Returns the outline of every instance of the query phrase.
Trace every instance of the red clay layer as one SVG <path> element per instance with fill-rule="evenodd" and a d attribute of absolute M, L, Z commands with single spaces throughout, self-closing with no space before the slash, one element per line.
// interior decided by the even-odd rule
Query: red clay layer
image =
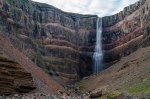
<path fill-rule="evenodd" d="M 95 31 L 97 29 L 79 29 L 75 30 L 77 29 L 73 29 L 66 27 L 63 26 L 59 23 L 42 23 L 42 25 L 47 26 L 52 25 L 53 26 L 57 26 L 66 30 L 68 30 L 72 32 L 86 32 Z"/>
<path fill-rule="evenodd" d="M 110 29 L 115 28 L 119 26 L 124 22 L 128 20 L 129 17 L 133 17 L 138 11 L 142 9 L 143 6 L 141 7 L 129 15 L 127 16 L 121 21 L 112 26 L 104 28 L 102 29 Z"/>
<path fill-rule="evenodd" d="M 122 40 L 129 38 L 130 36 L 132 40 L 133 39 L 135 38 L 131 35 L 137 34 L 135 33 L 143 29 L 145 27 L 143 26 L 140 27 L 136 29 L 132 32 L 131 32 L 127 35 L 122 37 L 111 43 L 107 44 L 102 44 L 107 46 L 112 45 L 119 42 L 121 43 L 121 41 L 124 41 Z M 141 33 L 141 35 L 142 35 L 142 34 Z M 139 34 L 139 36 L 140 36 L 140 35 Z"/>
<path fill-rule="evenodd" d="M 130 40 L 134 39 L 135 37 L 132 35 L 136 34 L 136 33 L 144 28 L 144 26 L 142 26 L 136 29 L 132 32 L 127 35 L 120 38 L 111 43 L 107 44 L 102 44 L 105 46 L 110 46 L 116 44 L 114 43 L 121 43 L 122 45 L 122 41 L 124 41 L 126 39 L 130 38 Z M 60 42 L 63 41 L 61 42 L 66 42 L 71 45 L 78 48 L 79 52 L 81 49 L 88 48 L 94 48 L 95 45 L 89 46 L 77 46 L 74 44 L 68 41 L 63 40 L 59 40 Z M 49 39 L 47 39 L 43 42 L 48 42 Z M 137 36 L 144 35 L 142 33 L 139 35 Z M 51 40 L 56 40 L 56 41 L 59 39 L 53 39 Z M 119 44 L 119 45 L 120 45 L 121 44 Z"/>

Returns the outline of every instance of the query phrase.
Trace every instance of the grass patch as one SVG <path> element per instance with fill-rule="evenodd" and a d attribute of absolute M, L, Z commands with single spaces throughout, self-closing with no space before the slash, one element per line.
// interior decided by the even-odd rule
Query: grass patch
<path fill-rule="evenodd" d="M 77 89 L 78 88 L 83 92 L 84 92 L 84 88 L 85 89 L 83 85 L 89 81 L 88 79 L 83 79 L 85 80 L 81 80 L 75 83 L 74 85 Z"/>
<path fill-rule="evenodd" d="M 32 8 L 32 4 L 31 1 L 28 1 L 28 7 L 31 8 Z"/>
<path fill-rule="evenodd" d="M 116 97 L 117 97 L 122 93 L 118 91 L 112 91 L 114 92 L 109 92 L 105 95 L 99 98 L 102 99 L 116 99 Z"/>
<path fill-rule="evenodd" d="M 33 39 L 33 42 L 36 44 L 41 44 L 41 43 L 39 39 Z"/>
<path fill-rule="evenodd" d="M 15 8 L 17 6 L 11 1 L 13 0 L 8 0 L 8 2 L 11 6 Z"/>
<path fill-rule="evenodd" d="M 16 30 L 16 35 L 17 35 L 21 34 L 21 30 L 22 29 L 18 28 Z"/>
<path fill-rule="evenodd" d="M 126 91 L 132 94 L 134 94 L 141 97 L 141 96 L 146 95 L 150 93 L 150 78 L 145 81 L 138 84 L 132 86 L 127 89 Z"/>

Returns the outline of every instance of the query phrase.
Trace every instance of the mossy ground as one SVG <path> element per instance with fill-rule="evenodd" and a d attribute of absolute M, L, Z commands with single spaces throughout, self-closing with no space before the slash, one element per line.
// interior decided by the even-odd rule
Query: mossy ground
<path fill-rule="evenodd" d="M 146 80 L 142 82 L 132 86 L 125 90 L 128 92 L 132 94 L 134 94 L 140 97 L 144 95 L 150 94 L 150 78 L 146 79 Z"/>
<path fill-rule="evenodd" d="M 83 91 L 84 93 L 84 88 L 85 90 L 84 86 L 81 85 L 85 85 L 83 84 L 88 82 L 88 79 L 83 79 L 85 80 L 81 80 L 75 83 L 74 86 L 80 89 L 82 93 Z"/>
<path fill-rule="evenodd" d="M 145 81 L 143 81 L 140 83 L 134 85 L 121 90 L 113 91 L 109 92 L 105 95 L 99 98 L 102 99 L 114 99 L 122 93 L 124 92 L 135 95 L 141 98 L 144 96 L 148 95 L 149 93 L 150 95 L 150 78 L 146 79 Z"/>

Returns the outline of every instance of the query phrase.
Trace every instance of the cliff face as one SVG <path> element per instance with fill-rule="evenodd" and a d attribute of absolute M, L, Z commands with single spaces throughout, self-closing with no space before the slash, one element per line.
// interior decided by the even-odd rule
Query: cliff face
<path fill-rule="evenodd" d="M 91 72 L 91 68 L 92 63 L 91 56 L 93 54 L 87 55 L 82 53 L 82 50 L 84 50 L 84 46 L 88 46 L 94 43 L 94 39 L 90 36 L 94 37 L 95 36 L 96 22 L 97 16 L 93 15 L 84 15 L 69 13 L 64 12 L 52 6 L 45 4 L 29 1 L 31 0 L 1 0 L 0 3 L 0 19 L 2 20 L 0 23 L 0 29 L 2 34 L 7 35 L 6 38 L 8 38 L 11 43 L 18 49 L 23 53 L 26 55 L 35 63 L 40 67 L 42 67 L 45 71 L 51 75 L 56 74 L 54 75 L 59 75 L 65 78 L 74 79 L 78 79 L 80 74 L 81 75 L 90 74 Z M 86 70 L 88 65 L 90 68 L 88 71 L 82 69 L 83 66 Z M 90 63 L 89 61 L 90 58 Z"/>
<path fill-rule="evenodd" d="M 45 4 L 41 3 L 33 2 L 29 0 L 0 0 L 0 30 L 4 35 L 7 34 L 6 36 L 13 45 L 32 60 L 35 63 L 40 67 L 42 67 L 45 71 L 51 75 L 58 75 L 66 79 L 78 79 L 79 75 L 84 76 L 91 74 L 92 68 L 92 57 L 94 50 L 96 31 L 96 24 L 97 16 L 93 15 L 84 15 L 69 13 L 64 12 L 52 6 Z M 148 0 L 140 0 L 140 1 L 130 6 L 125 8 L 124 10 L 117 14 L 112 16 L 103 17 L 103 38 L 104 62 L 109 63 L 115 62 L 124 56 L 128 55 L 139 48 L 145 46 L 149 45 L 149 25 L 148 21 L 149 21 L 150 4 Z"/>
<path fill-rule="evenodd" d="M 103 48 L 105 51 L 105 62 L 110 62 L 118 60 L 122 57 L 123 57 L 130 54 L 138 49 L 138 48 L 148 46 L 149 38 L 149 33 L 148 28 L 149 30 L 149 23 L 148 23 L 150 16 L 149 18 L 150 12 L 150 2 L 147 0 L 141 0 L 137 2 L 136 3 L 125 8 L 124 10 L 117 14 L 112 16 L 106 17 L 103 18 L 104 23 L 103 26 Z"/>
<path fill-rule="evenodd" d="M 4 57 L 4 55 L 0 54 L 0 95 L 5 95 L 19 93 L 25 93 L 29 92 L 34 89 L 35 89 L 35 86 L 33 81 L 32 78 L 31 74 L 24 70 L 21 65 L 15 62 Z"/>

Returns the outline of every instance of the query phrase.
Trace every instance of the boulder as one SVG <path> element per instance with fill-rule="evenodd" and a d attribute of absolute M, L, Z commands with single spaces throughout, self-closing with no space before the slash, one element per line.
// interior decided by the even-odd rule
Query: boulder
<path fill-rule="evenodd" d="M 107 90 L 108 86 L 104 86 L 104 87 L 99 88 L 91 92 L 90 97 L 91 98 L 97 98 L 102 96 L 106 94 L 107 92 Z"/>

